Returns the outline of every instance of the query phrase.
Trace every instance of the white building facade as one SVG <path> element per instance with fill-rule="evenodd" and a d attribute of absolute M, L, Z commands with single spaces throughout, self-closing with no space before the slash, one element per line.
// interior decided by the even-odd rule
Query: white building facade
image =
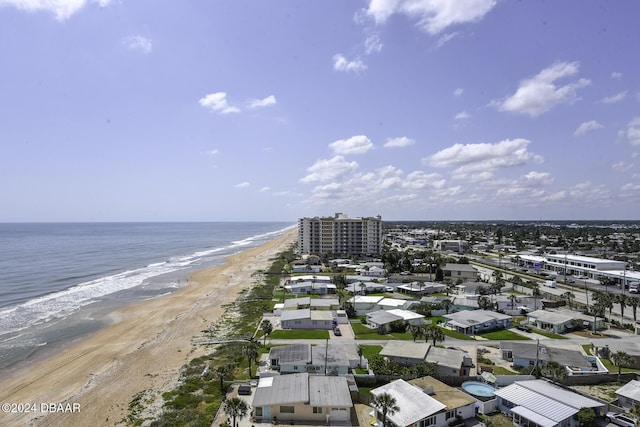
<path fill-rule="evenodd" d="M 307 217 L 298 219 L 298 240 L 300 255 L 316 254 L 367 255 L 373 255 L 382 253 L 382 220 L 380 216 L 370 217 L 349 218 L 346 214 L 337 213 L 332 217 Z"/>

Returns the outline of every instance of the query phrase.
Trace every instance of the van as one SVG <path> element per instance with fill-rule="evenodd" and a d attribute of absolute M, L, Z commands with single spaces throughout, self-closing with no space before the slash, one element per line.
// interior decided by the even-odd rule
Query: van
<path fill-rule="evenodd" d="M 552 288 L 556 288 L 557 286 L 556 282 L 552 280 L 548 280 L 544 282 L 544 286 L 546 286 Z"/>

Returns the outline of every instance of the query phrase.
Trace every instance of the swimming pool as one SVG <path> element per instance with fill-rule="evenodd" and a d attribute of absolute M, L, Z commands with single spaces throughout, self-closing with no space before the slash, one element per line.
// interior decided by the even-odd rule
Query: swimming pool
<path fill-rule="evenodd" d="M 475 396 L 484 397 L 494 397 L 494 388 L 487 384 L 481 382 L 473 381 L 467 381 L 462 384 L 462 388 L 468 393 Z"/>

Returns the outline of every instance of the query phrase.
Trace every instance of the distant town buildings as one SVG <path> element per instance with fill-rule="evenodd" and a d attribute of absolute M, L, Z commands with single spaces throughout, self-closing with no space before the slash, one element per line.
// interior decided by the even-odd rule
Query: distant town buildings
<path fill-rule="evenodd" d="M 298 219 L 298 240 L 300 255 L 307 255 L 313 254 L 318 255 L 326 254 L 355 255 L 367 255 L 380 254 L 382 250 L 382 220 L 380 216 L 370 217 L 349 218 L 346 214 L 337 213 L 332 217 L 306 217 Z"/>

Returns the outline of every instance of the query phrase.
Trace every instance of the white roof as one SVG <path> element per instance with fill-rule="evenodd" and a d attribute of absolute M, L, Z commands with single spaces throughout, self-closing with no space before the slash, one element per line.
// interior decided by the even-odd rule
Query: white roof
<path fill-rule="evenodd" d="M 404 305 L 408 302 L 410 301 L 406 300 L 389 298 L 385 298 L 378 302 L 378 305 L 383 306 L 397 307 L 401 307 Z"/>
<path fill-rule="evenodd" d="M 604 406 L 604 404 L 582 396 L 576 393 L 563 389 L 543 380 L 533 380 L 529 381 L 518 381 L 504 388 L 495 390 L 495 395 L 511 402 L 515 405 L 526 408 L 531 413 L 537 414 L 545 419 L 552 420 L 556 424 L 574 415 L 583 407 L 597 407 Z M 524 416 L 525 410 L 519 409 L 520 413 Z"/>
<path fill-rule="evenodd" d="M 487 310 L 463 310 L 458 312 L 447 314 L 444 316 L 448 323 L 454 323 L 451 321 L 454 321 L 456 325 L 466 327 L 487 322 L 504 320 L 507 319 L 511 319 L 511 316 Z"/>
<path fill-rule="evenodd" d="M 420 389 L 408 383 L 403 380 L 399 379 L 370 391 L 376 397 L 384 393 L 390 394 L 396 401 L 400 409 L 393 414 L 388 414 L 386 417 L 396 425 L 405 426 L 411 425 L 444 409 L 447 406 L 425 393 Z"/>
<path fill-rule="evenodd" d="M 388 313 L 401 317 L 404 321 L 419 319 L 426 317 L 424 316 L 419 314 L 408 310 L 398 309 L 387 310 Z"/>
<path fill-rule="evenodd" d="M 616 389 L 616 394 L 636 401 L 640 401 L 640 381 L 636 380 L 632 380 L 617 390 Z"/>
<path fill-rule="evenodd" d="M 377 303 L 383 299 L 385 298 L 381 296 L 369 296 L 357 295 L 353 297 L 351 301 L 354 303 Z"/>
<path fill-rule="evenodd" d="M 512 412 L 521 416 L 543 427 L 551 427 L 556 426 L 557 422 L 547 418 L 522 406 L 518 406 L 511 409 Z"/>

